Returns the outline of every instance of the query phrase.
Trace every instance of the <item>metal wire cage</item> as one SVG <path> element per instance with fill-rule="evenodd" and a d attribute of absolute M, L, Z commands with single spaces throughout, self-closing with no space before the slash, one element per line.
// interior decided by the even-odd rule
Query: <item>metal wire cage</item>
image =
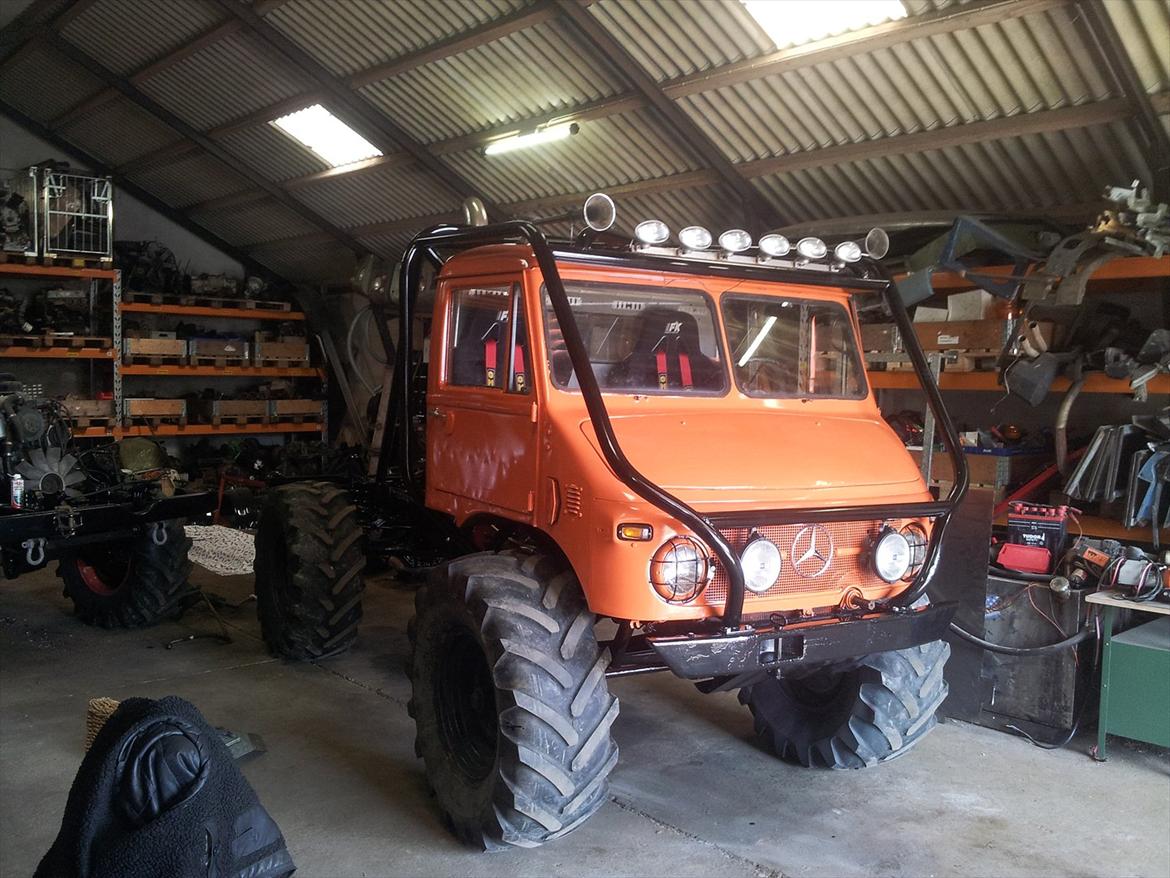
<path fill-rule="evenodd" d="M 5 253 L 36 256 L 39 242 L 38 227 L 37 168 L 0 169 L 0 249 Z"/>
<path fill-rule="evenodd" d="M 42 167 L 40 184 L 41 210 L 39 221 L 41 236 L 41 255 L 50 258 L 60 256 L 82 257 L 110 262 L 113 256 L 113 185 L 110 177 L 95 177 Z"/>

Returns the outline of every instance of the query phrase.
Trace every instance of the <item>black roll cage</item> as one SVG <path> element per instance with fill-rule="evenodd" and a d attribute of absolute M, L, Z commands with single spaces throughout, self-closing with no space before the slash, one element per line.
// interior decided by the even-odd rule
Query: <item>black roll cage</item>
<path fill-rule="evenodd" d="M 725 629 L 740 627 L 745 594 L 743 566 L 719 528 L 749 525 L 813 523 L 873 519 L 927 517 L 936 519 L 924 564 L 909 587 L 879 608 L 903 612 L 924 594 L 939 564 L 939 550 L 952 513 L 968 489 L 968 468 L 957 435 L 903 303 L 891 279 L 877 263 L 869 263 L 882 277 L 876 278 L 730 262 L 708 262 L 616 250 L 591 249 L 572 243 L 552 245 L 533 222 L 511 221 L 481 226 L 436 225 L 415 237 L 406 249 L 399 269 L 399 340 L 394 349 L 381 305 L 375 305 L 376 322 L 388 351 L 397 351 L 389 403 L 392 428 L 384 430 L 376 480 L 385 485 L 393 462 L 406 492 L 422 505 L 425 493 L 412 468 L 417 457 L 412 402 L 414 312 L 424 259 L 438 272 L 446 261 L 438 251 L 508 243 L 526 243 L 531 246 L 546 287 L 591 422 L 606 462 L 631 491 L 678 521 L 712 548 L 728 575 L 729 589 L 721 618 Z M 948 496 L 940 501 L 839 507 L 809 508 L 702 515 L 641 474 L 626 457 L 615 434 L 557 266 L 557 260 L 574 263 L 824 286 L 882 295 L 893 316 L 952 460 L 955 478 Z"/>

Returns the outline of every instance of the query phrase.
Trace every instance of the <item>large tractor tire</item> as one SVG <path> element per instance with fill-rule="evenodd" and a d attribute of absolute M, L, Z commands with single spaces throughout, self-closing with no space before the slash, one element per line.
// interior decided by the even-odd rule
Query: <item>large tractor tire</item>
<path fill-rule="evenodd" d="M 574 574 L 563 563 L 546 556 L 503 552 L 468 555 L 442 568 L 416 594 L 416 616 L 409 628 L 412 643 L 410 712 L 416 723 L 416 753 L 424 759 L 428 781 L 455 834 L 466 844 L 488 851 L 539 845 L 571 832 L 606 801 L 607 779 L 619 756 L 609 731 L 618 711 L 618 700 L 609 694 L 605 677 L 610 653 L 600 651 L 593 632 L 594 617 L 587 607 Z"/>
<path fill-rule="evenodd" d="M 255 586 L 262 636 L 273 655 L 294 660 L 316 660 L 342 652 L 354 642 L 362 615 L 363 571 L 365 564 L 363 533 L 356 508 L 345 489 L 333 483 L 308 481 L 278 486 L 267 492 L 256 539 Z"/>
<path fill-rule="evenodd" d="M 740 691 L 739 700 L 749 707 L 754 717 L 756 733 L 783 759 L 806 766 L 828 767 L 837 769 L 869 767 L 901 756 L 919 742 L 936 724 L 935 712 L 949 692 L 942 673 L 951 648 L 945 641 L 935 641 L 924 645 L 866 656 L 856 666 L 844 671 L 822 671 L 802 679 L 771 678 Z"/>
<path fill-rule="evenodd" d="M 188 558 L 191 541 L 185 534 L 181 522 L 171 521 L 164 524 L 165 541 L 160 546 L 155 540 L 152 527 L 132 541 L 109 544 L 92 544 L 61 556 L 57 573 L 62 578 L 64 594 L 73 601 L 77 616 L 85 623 L 106 628 L 136 628 L 152 626 L 167 618 L 177 617 L 196 597 L 197 591 L 188 581 L 192 566 Z"/>

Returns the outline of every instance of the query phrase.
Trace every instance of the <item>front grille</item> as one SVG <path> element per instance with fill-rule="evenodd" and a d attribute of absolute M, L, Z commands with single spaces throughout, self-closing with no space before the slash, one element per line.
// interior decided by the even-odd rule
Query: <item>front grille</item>
<path fill-rule="evenodd" d="M 831 522 L 820 525 L 831 536 L 834 549 L 830 564 L 821 575 L 814 577 L 802 576 L 794 570 L 792 560 L 793 541 L 807 525 L 765 526 L 721 529 L 721 533 L 726 537 L 738 554 L 742 551 L 754 530 L 777 545 L 780 551 L 783 565 L 781 574 L 775 584 L 765 592 L 758 594 L 745 589 L 745 603 L 787 596 L 829 592 L 837 594 L 852 586 L 862 589 L 889 587 L 862 559 L 872 537 L 883 527 L 884 521 Z M 708 605 L 723 605 L 727 599 L 729 582 L 726 570 L 716 560 L 714 579 L 703 592 Z M 803 569 L 816 568 L 816 564 L 807 564 Z"/>

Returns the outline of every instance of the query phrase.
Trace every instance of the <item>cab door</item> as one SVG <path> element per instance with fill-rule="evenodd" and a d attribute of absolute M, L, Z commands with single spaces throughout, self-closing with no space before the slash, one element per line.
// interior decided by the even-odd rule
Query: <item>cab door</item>
<path fill-rule="evenodd" d="M 440 369 L 427 392 L 427 505 L 449 512 L 459 520 L 476 511 L 493 511 L 515 519 L 532 519 L 538 472 L 537 411 L 530 340 L 524 306 L 523 284 L 518 276 L 446 280 L 439 291 L 446 303 L 442 313 L 443 325 L 435 338 Z"/>

